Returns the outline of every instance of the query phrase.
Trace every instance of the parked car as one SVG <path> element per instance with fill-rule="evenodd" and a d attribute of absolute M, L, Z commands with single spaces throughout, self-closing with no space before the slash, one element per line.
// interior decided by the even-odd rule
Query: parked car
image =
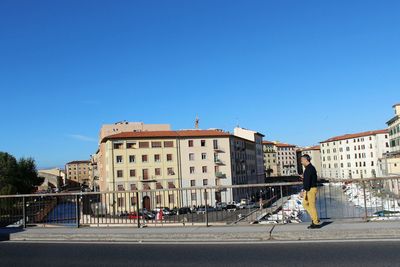
<path fill-rule="evenodd" d="M 133 212 L 128 215 L 128 219 L 143 219 L 143 218 L 147 220 L 153 220 L 155 219 L 155 215 L 152 213 L 146 210 L 143 210 L 139 211 L 139 216 L 137 212 Z"/>
<path fill-rule="evenodd" d="M 192 213 L 191 209 L 188 207 L 183 207 L 179 209 L 178 210 L 177 214 L 180 215 L 188 214 Z"/>
<path fill-rule="evenodd" d="M 237 210 L 237 206 L 233 204 L 229 204 L 231 205 L 227 205 L 227 209 L 225 209 L 229 212 L 233 212 Z"/>
<path fill-rule="evenodd" d="M 248 204 L 243 207 L 243 209 L 252 209 L 257 208 L 257 207 L 256 203 L 252 202 L 249 202 Z"/>
<path fill-rule="evenodd" d="M 226 210 L 227 208 L 227 203 L 223 202 L 219 203 L 217 203 L 216 206 L 216 210 L 219 211 Z"/>
<path fill-rule="evenodd" d="M 206 210 L 206 207 L 203 206 L 201 207 L 197 210 L 197 214 L 205 214 L 207 210 L 207 212 L 214 212 L 215 210 L 215 208 L 213 207 L 208 206 Z"/>

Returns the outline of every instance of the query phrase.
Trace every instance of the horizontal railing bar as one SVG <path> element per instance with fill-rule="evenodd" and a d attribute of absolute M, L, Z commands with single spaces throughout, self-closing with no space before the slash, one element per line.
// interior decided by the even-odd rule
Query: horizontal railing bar
<path fill-rule="evenodd" d="M 250 184 L 236 185 L 224 185 L 216 186 L 196 187 L 192 187 L 164 189 L 141 190 L 123 191 L 114 191 L 92 192 L 82 192 L 60 193 L 31 194 L 7 195 L 0 195 L 0 199 L 3 198 L 11 198 L 34 197 L 36 198 L 41 197 L 49 197 L 72 196 L 85 196 L 105 194 L 128 193 L 141 193 L 164 192 L 179 191 L 202 190 L 212 190 L 227 189 L 250 188 L 273 187 L 302 185 L 302 182 L 281 182 L 277 183 Z M 400 176 L 394 176 L 390 177 L 363 178 L 351 179 L 336 179 L 320 177 L 319 180 L 322 181 L 327 181 L 331 183 L 347 183 L 352 182 L 359 183 L 357 182 L 376 181 L 380 181 L 393 180 L 400 179 Z"/>

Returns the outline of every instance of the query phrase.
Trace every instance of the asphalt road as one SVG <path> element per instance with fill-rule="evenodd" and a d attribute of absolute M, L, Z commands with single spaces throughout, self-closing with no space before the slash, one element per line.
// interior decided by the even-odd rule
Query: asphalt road
<path fill-rule="evenodd" d="M 324 243 L 296 243 L 262 244 L 168 244 L 87 244 L 79 243 L 73 244 L 22 243 L 0 242 L 0 266 L 27 266 L 32 267 L 39 266 L 43 267 L 48 266 L 125 266 L 219 266 L 334 266 L 398 266 L 400 261 L 400 241 L 396 242 Z"/>

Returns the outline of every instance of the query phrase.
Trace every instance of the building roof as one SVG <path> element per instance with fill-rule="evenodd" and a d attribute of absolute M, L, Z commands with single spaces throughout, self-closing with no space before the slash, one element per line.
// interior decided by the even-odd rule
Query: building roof
<path fill-rule="evenodd" d="M 275 145 L 277 147 L 296 147 L 296 145 L 289 144 L 285 143 L 281 143 L 276 141 L 269 141 L 265 140 L 261 143 L 268 145 Z"/>
<path fill-rule="evenodd" d="M 273 145 L 274 143 L 275 142 L 265 140 L 261 143 L 264 144 L 269 145 Z"/>
<path fill-rule="evenodd" d="M 275 143 L 273 144 L 277 147 L 296 147 L 296 145 L 289 144 L 283 143 Z"/>
<path fill-rule="evenodd" d="M 377 130 L 364 132 L 352 134 L 347 134 L 339 136 L 333 137 L 324 141 L 323 141 L 319 143 L 324 143 L 338 141 L 343 140 L 356 138 L 368 136 L 380 134 L 387 134 L 388 132 L 387 128 L 382 130 Z"/>
<path fill-rule="evenodd" d="M 72 161 L 67 163 L 67 165 L 70 164 L 82 164 L 86 163 L 90 164 L 92 162 L 89 160 L 75 160 L 77 161 Z"/>
<path fill-rule="evenodd" d="M 305 151 L 316 150 L 320 150 L 320 146 L 319 145 L 315 145 L 317 146 L 308 147 L 300 149 L 300 151 Z"/>
<path fill-rule="evenodd" d="M 113 139 L 141 138 L 167 138 L 190 137 L 228 137 L 232 135 L 228 132 L 224 132 L 219 130 L 179 130 L 177 131 L 152 131 L 130 132 L 124 132 L 109 136 L 104 138 L 102 142 L 106 140 Z"/>

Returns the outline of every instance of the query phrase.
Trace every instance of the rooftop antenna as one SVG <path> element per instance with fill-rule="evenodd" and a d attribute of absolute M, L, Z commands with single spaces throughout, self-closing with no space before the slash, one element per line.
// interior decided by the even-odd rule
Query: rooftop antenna
<path fill-rule="evenodd" d="M 195 129 L 199 129 L 199 119 L 197 115 L 196 114 L 195 125 Z"/>

